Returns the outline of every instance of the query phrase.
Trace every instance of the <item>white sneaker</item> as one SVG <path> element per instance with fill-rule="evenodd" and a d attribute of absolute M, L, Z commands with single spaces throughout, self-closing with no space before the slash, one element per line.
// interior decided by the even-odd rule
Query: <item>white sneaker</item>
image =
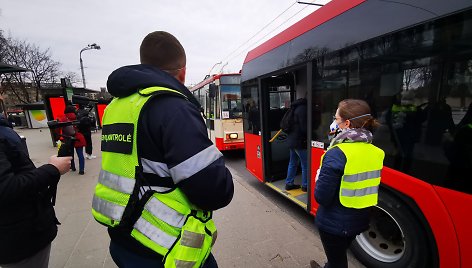
<path fill-rule="evenodd" d="M 91 159 L 95 159 L 97 157 L 94 155 L 85 154 L 85 158 L 91 160 Z"/>

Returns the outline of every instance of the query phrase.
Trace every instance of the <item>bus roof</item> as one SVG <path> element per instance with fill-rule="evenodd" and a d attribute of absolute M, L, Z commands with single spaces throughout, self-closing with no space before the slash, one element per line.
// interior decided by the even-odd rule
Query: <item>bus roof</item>
<path fill-rule="evenodd" d="M 295 24 L 249 52 L 243 64 L 241 76 L 241 81 L 243 82 L 309 61 L 320 56 L 379 37 L 463 10 L 472 9 L 472 2 L 468 0 L 445 1 L 441 0 L 404 0 L 400 1 L 362 0 L 333 0 Z"/>
<path fill-rule="evenodd" d="M 239 73 L 229 73 L 227 74 L 214 74 L 208 77 L 199 83 L 195 85 L 188 89 L 191 91 L 191 92 L 200 88 L 201 88 L 206 85 L 211 83 L 216 80 L 221 79 L 219 78 L 223 76 L 227 76 L 242 75 Z"/>
<path fill-rule="evenodd" d="M 292 40 L 306 32 L 314 28 L 352 8 L 362 3 L 367 0 L 332 0 L 332 1 L 312 13 L 280 33 L 270 39 L 247 53 L 244 63 L 246 63 L 266 53 L 271 50 L 280 46 Z"/>

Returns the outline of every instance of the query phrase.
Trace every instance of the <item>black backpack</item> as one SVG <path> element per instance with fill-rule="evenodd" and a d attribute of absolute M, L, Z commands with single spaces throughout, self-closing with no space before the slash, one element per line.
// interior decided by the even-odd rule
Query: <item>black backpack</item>
<path fill-rule="evenodd" d="M 294 122 L 294 110 L 293 108 L 289 108 L 286 112 L 282 118 L 280 122 L 280 127 L 285 133 L 289 133 L 293 130 Z"/>
<path fill-rule="evenodd" d="M 82 128 L 87 128 L 91 127 L 92 123 L 92 121 L 89 116 L 89 114 L 87 111 L 83 110 L 84 111 L 79 111 L 78 114 L 77 118 L 79 122 L 79 127 Z"/>

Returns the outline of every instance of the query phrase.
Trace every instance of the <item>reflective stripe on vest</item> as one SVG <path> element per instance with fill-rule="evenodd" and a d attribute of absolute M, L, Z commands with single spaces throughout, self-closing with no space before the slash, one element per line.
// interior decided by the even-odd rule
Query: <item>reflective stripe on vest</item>
<path fill-rule="evenodd" d="M 368 187 L 360 189 L 352 189 L 354 190 L 348 189 L 342 189 L 341 192 L 341 196 L 354 197 L 352 196 L 359 197 L 360 197 L 372 194 L 377 194 L 379 186 L 371 186 L 373 187 Z"/>
<path fill-rule="evenodd" d="M 182 162 L 170 169 L 169 169 L 165 163 L 157 162 L 152 161 L 147 159 L 141 158 L 141 160 L 143 167 L 143 171 L 147 173 L 153 173 L 158 175 L 162 177 L 172 177 L 174 183 L 176 184 L 192 176 L 208 166 L 221 157 L 222 157 L 222 153 L 217 149 L 215 145 L 211 145 L 193 156 Z"/>
<path fill-rule="evenodd" d="M 139 218 L 135 224 L 134 227 L 135 229 L 144 235 L 152 241 L 167 249 L 170 249 L 177 239 L 177 236 L 173 236 L 168 234 L 147 221 L 142 218 Z M 160 253 L 164 256 L 166 254 Z M 161 251 L 164 252 L 166 251 Z"/>
<path fill-rule="evenodd" d="M 403 105 L 393 104 L 391 110 L 393 112 L 413 112 L 417 111 L 417 107 L 414 105 Z"/>
<path fill-rule="evenodd" d="M 383 166 L 384 153 L 380 148 L 368 143 L 354 142 L 352 143 L 344 143 L 338 144 L 330 148 L 338 147 L 344 154 L 346 158 L 346 162 L 340 186 L 339 195 L 340 202 L 343 206 L 351 208 L 364 208 L 376 205 L 378 200 L 378 193 L 381 176 L 381 170 Z"/>

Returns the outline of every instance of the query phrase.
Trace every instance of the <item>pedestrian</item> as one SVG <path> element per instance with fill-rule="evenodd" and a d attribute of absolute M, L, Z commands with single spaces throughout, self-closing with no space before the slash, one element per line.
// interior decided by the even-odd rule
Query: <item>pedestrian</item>
<path fill-rule="evenodd" d="M 370 113 L 370 107 L 365 101 L 356 99 L 346 99 L 339 103 L 334 119 L 340 131 L 332 140 L 328 149 L 322 158 L 321 165 L 316 179 L 315 198 L 319 205 L 315 220 L 328 261 L 324 267 L 347 268 L 347 250 L 357 235 L 368 229 L 371 207 L 377 204 L 381 170 L 383 166 L 384 152 L 372 144 L 372 130 L 379 125 Z M 320 267 L 315 261 L 311 261 L 311 267 Z"/>
<path fill-rule="evenodd" d="M 51 244 L 57 234 L 57 222 L 52 202 L 53 198 L 51 189 L 56 187 L 61 175 L 65 174 L 69 170 L 71 157 L 64 157 L 50 156 L 48 164 L 36 168 L 28 155 L 27 149 L 16 132 L 8 126 L 7 120 L 1 119 L 0 124 L 0 244 L 0 267 L 7 268 L 44 268 L 48 267 Z"/>
<path fill-rule="evenodd" d="M 71 137 L 75 138 L 74 146 L 79 162 L 79 175 L 84 175 L 85 171 L 85 162 L 84 157 L 83 150 L 86 144 L 85 138 L 84 138 L 83 134 L 79 132 L 77 127 L 77 123 L 72 125 L 64 127 L 61 129 L 62 134 Z M 59 122 L 70 122 L 77 121 L 76 110 L 74 106 L 70 105 L 67 105 L 64 111 L 64 115 L 59 118 Z M 71 170 L 76 172 L 76 167 L 74 159 L 74 155 L 72 155 L 71 164 Z M 64 136 L 59 139 L 64 143 Z"/>
<path fill-rule="evenodd" d="M 302 186 L 301 184 L 302 191 L 307 192 L 307 101 L 305 97 L 292 102 L 290 109 L 292 110 L 288 116 L 292 117 L 287 124 L 289 124 L 287 142 L 290 153 L 290 158 L 287 171 L 287 176 L 285 182 L 285 189 L 288 190 L 299 189 L 301 185 L 293 183 L 296 175 L 299 163 L 300 163 L 302 170 Z"/>
<path fill-rule="evenodd" d="M 91 131 L 93 126 L 93 124 L 89 111 L 81 104 L 79 104 L 79 108 L 77 111 L 77 119 L 79 122 L 78 127 L 78 131 L 84 136 L 86 144 L 85 147 L 85 158 L 91 160 L 89 159 L 94 159 L 97 157 L 96 156 L 92 154 L 93 148 L 91 135 Z"/>
<path fill-rule="evenodd" d="M 108 92 L 115 97 L 105 110 L 102 123 L 102 166 L 92 203 L 92 213 L 97 221 L 107 226 L 110 237 L 110 253 L 115 263 L 120 267 L 217 267 L 217 263 L 210 251 L 216 239 L 216 228 L 212 219 L 212 211 L 225 207 L 232 201 L 234 188 L 231 174 L 226 167 L 221 153 L 208 138 L 206 126 L 200 111 L 200 105 L 185 86 L 186 62 L 185 52 L 179 41 L 168 32 L 157 31 L 146 35 L 140 47 L 141 64 L 122 67 L 112 72 L 107 81 Z"/>

